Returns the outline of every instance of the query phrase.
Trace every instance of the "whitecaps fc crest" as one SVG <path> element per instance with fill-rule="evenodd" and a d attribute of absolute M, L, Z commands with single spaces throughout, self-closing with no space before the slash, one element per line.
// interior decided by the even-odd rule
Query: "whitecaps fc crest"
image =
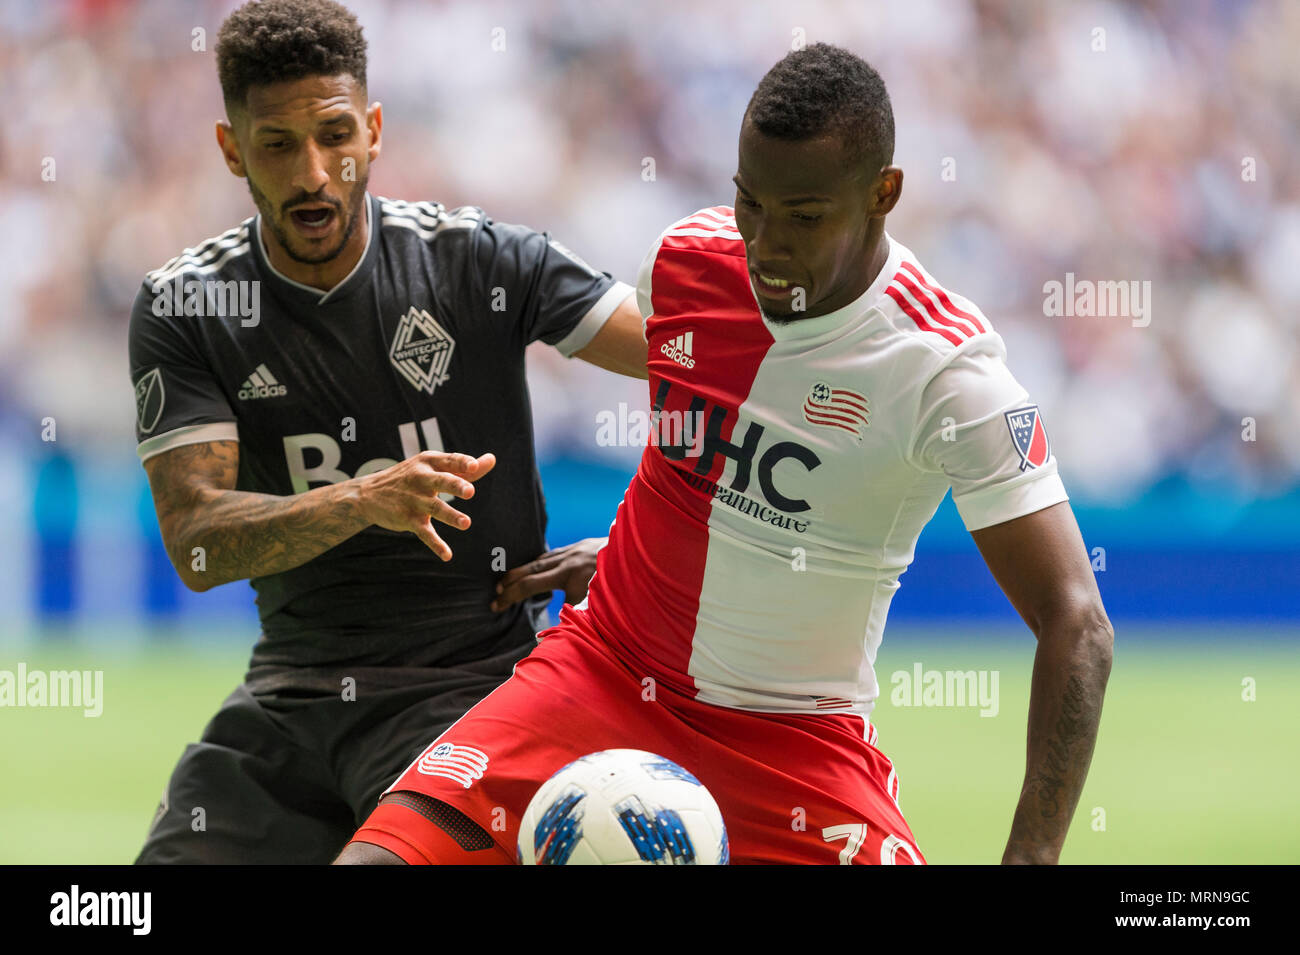
<path fill-rule="evenodd" d="M 448 379 L 448 368 L 455 345 L 454 339 L 428 312 L 411 306 L 400 320 L 390 348 L 390 358 L 395 368 L 416 388 L 432 394 L 437 385 L 445 383 Z"/>
<path fill-rule="evenodd" d="M 1020 469 L 1023 471 L 1040 467 L 1047 462 L 1050 455 L 1050 445 L 1036 405 L 1005 412 L 1005 417 L 1015 447 L 1021 458 Z"/>

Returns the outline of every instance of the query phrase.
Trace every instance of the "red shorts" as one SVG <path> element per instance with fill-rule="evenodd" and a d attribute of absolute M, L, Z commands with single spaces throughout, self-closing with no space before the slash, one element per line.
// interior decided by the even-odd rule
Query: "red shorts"
<path fill-rule="evenodd" d="M 590 628 L 584 613 L 565 606 L 560 625 L 545 632 L 538 648 L 516 665 L 513 676 L 438 737 L 386 792 L 415 792 L 450 805 L 487 831 L 496 846 L 467 853 L 425 816 L 406 805 L 380 804 L 353 839 L 381 846 L 410 862 L 503 863 L 515 860 L 520 819 L 534 793 L 553 773 L 580 756 L 607 749 L 630 748 L 653 752 L 681 764 L 708 788 L 722 811 L 734 864 L 924 864 L 897 803 L 897 778 L 891 763 L 875 746 L 875 730 L 863 717 L 849 714 L 764 714 L 719 707 L 684 696 L 631 671 Z"/>

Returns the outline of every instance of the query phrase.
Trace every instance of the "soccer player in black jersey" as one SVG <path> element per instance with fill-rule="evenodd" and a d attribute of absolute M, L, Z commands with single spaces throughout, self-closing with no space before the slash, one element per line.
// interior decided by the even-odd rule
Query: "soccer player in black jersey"
<path fill-rule="evenodd" d="M 216 55 L 228 120 L 217 124 L 217 141 L 230 172 L 246 179 L 259 214 L 148 273 L 133 308 L 129 337 L 139 445 L 167 550 L 183 581 L 196 591 L 247 577 L 256 592 L 262 628 L 247 675 L 174 770 L 138 862 L 329 862 L 373 808 L 380 793 L 435 735 L 503 681 L 531 648 L 552 588 L 575 601 L 584 597 L 599 542 L 588 541 L 546 554 L 546 518 L 534 453 L 523 351 L 536 339 L 610 370 L 645 378 L 646 346 L 631 288 L 590 267 L 546 234 L 494 221 L 478 208 L 381 199 L 367 193 L 368 168 L 380 156 L 382 111 L 366 97 L 366 44 L 353 14 L 329 0 L 268 0 L 239 7 L 222 25 Z"/>

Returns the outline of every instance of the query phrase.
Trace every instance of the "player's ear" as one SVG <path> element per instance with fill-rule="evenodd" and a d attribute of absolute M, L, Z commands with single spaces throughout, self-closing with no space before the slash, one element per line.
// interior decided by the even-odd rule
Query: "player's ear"
<path fill-rule="evenodd" d="M 381 141 L 383 120 L 382 115 L 382 103 L 376 102 L 368 107 L 366 115 L 366 123 L 370 139 L 368 150 L 368 160 L 371 164 L 379 157 L 381 150 Z"/>
<path fill-rule="evenodd" d="M 901 195 L 903 172 L 900 167 L 890 165 L 881 169 L 874 186 L 874 192 L 872 197 L 871 216 L 876 217 L 888 215 L 896 205 Z"/>
<path fill-rule="evenodd" d="M 246 176 L 246 173 L 238 143 L 234 133 L 233 126 L 228 121 L 218 121 L 215 125 L 215 133 L 218 144 L 228 168 L 235 175 L 242 178 Z"/>

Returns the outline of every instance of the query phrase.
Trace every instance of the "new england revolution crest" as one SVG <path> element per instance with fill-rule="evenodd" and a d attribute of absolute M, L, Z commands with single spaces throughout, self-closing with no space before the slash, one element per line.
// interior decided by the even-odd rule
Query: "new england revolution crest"
<path fill-rule="evenodd" d="M 802 407 L 803 419 L 809 423 L 822 427 L 833 428 L 849 432 L 860 443 L 869 424 L 869 404 L 866 396 L 854 390 L 832 386 L 819 380 L 811 388 Z"/>
<path fill-rule="evenodd" d="M 1022 471 L 1040 467 L 1047 462 L 1050 455 L 1050 445 L 1036 405 L 1005 412 L 1005 417 L 1014 445 L 1021 459 L 1020 467 Z"/>
<path fill-rule="evenodd" d="M 448 368 L 455 345 L 454 339 L 428 312 L 411 306 L 399 322 L 390 347 L 390 359 L 399 373 L 416 389 L 432 394 L 437 386 L 448 381 Z"/>

